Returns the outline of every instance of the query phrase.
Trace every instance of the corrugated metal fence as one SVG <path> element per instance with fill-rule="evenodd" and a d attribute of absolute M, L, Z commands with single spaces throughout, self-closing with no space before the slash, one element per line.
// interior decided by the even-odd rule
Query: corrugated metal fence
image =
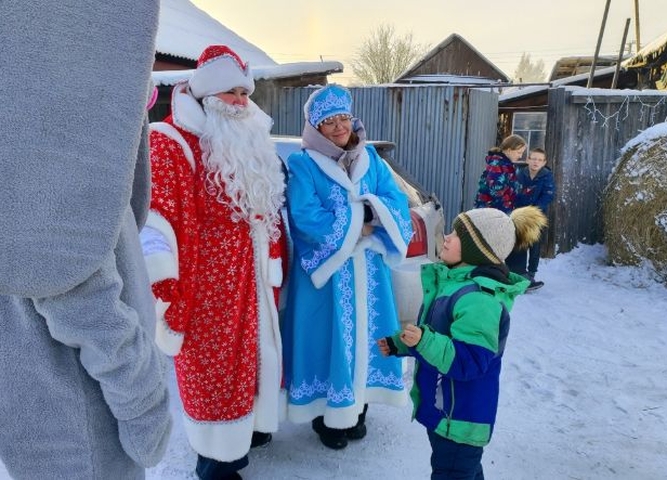
<path fill-rule="evenodd" d="M 388 86 L 355 87 L 350 88 L 353 98 L 353 111 L 364 123 L 369 139 L 393 141 L 397 146 L 393 158 L 428 191 L 433 193 L 441 200 L 446 220 L 446 229 L 450 229 L 452 219 L 461 211 L 472 207 L 478 179 L 484 167 L 484 157 L 487 151 L 495 143 L 498 106 L 497 93 L 460 86 L 438 85 L 392 85 Z M 303 127 L 303 106 L 315 87 L 283 88 L 268 106 L 262 105 L 274 119 L 273 134 L 300 135 Z"/>
<path fill-rule="evenodd" d="M 667 92 L 646 91 L 642 92 L 617 90 L 611 91 L 579 89 L 571 87 L 561 87 L 549 90 L 546 148 L 558 191 L 557 198 L 550 212 L 550 230 L 546 253 L 550 256 L 573 249 L 579 242 L 589 244 L 602 243 L 604 239 L 601 207 L 603 191 L 620 155 L 620 150 L 627 142 L 652 125 L 667 121 Z"/>

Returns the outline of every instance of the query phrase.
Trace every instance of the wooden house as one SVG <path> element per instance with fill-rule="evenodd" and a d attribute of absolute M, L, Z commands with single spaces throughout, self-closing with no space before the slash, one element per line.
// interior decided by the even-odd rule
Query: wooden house
<path fill-rule="evenodd" d="M 576 75 L 541 84 L 536 84 L 525 86 L 517 86 L 504 89 L 499 98 L 498 141 L 513 133 L 523 136 L 528 141 L 530 148 L 538 146 L 543 147 L 546 133 L 546 115 L 548 107 L 548 96 L 550 88 L 570 86 L 586 86 L 591 73 L 581 73 Z M 611 66 L 596 70 L 593 79 L 592 88 L 610 89 L 617 67 Z M 617 82 L 618 89 L 632 89 L 637 87 L 637 77 L 636 72 L 620 69 Z"/>
<path fill-rule="evenodd" d="M 549 82 L 541 85 L 518 86 L 503 90 L 499 98 L 499 126 L 498 139 L 502 138 L 512 133 L 517 133 L 526 136 L 531 146 L 543 144 L 546 130 L 546 114 L 548 106 L 548 89 L 563 86 L 587 86 L 593 57 L 565 57 L 554 64 Z M 620 90 L 634 89 L 641 90 L 667 90 L 667 32 L 647 45 L 630 58 L 622 61 L 618 71 L 616 88 Z M 596 69 L 593 79 L 592 88 L 611 89 L 613 84 L 618 56 L 613 62 L 611 56 L 601 56 L 596 63 Z"/>
<path fill-rule="evenodd" d="M 328 83 L 328 75 L 343 72 L 343 63 L 332 61 L 303 62 L 284 64 L 279 64 L 261 49 L 244 39 L 198 8 L 188 0 L 161 0 L 160 16 L 156 42 L 156 49 L 153 79 L 159 90 L 158 101 L 149 114 L 152 120 L 160 120 L 170 112 L 171 89 L 176 82 L 188 79 L 202 51 L 208 46 L 214 44 L 223 44 L 228 46 L 249 64 L 255 78 L 256 88 L 252 98 L 261 107 L 271 102 L 282 87 L 303 86 Z"/>
<path fill-rule="evenodd" d="M 446 74 L 459 76 L 484 78 L 494 82 L 509 82 L 509 77 L 505 74 L 460 35 L 453 33 L 434 48 L 396 79 L 395 83 L 430 83 L 427 78 L 432 75 Z"/>

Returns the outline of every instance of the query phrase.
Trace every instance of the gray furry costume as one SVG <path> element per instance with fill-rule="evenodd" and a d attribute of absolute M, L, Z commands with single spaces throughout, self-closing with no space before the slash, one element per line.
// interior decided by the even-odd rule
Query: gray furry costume
<path fill-rule="evenodd" d="M 156 464 L 164 453 L 171 427 L 163 359 L 153 342 L 155 319 L 152 297 L 137 234 L 146 218 L 150 188 L 145 136 L 142 132 L 159 6 L 157 0 L 103 2 L 10 0 L 3 3 L 3 20 L 0 24 L 0 71 L 3 79 L 0 98 L 0 322 L 0 457 L 12 477 L 26 479 L 144 479 L 144 467 Z"/>

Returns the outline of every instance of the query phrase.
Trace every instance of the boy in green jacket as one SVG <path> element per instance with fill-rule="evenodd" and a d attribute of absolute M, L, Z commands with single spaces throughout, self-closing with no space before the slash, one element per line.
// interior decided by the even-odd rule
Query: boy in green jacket
<path fill-rule="evenodd" d="M 454 230 L 446 236 L 439 256 L 443 263 L 431 264 L 422 267 L 422 281 L 424 300 L 417 325 L 408 325 L 398 334 L 377 341 L 383 355 L 414 356 L 416 360 L 413 386 L 411 396 L 414 404 L 413 417 L 426 427 L 432 449 L 432 480 L 459 479 L 484 480 L 481 459 L 484 447 L 491 438 L 497 410 L 501 360 L 509 328 L 509 313 L 516 297 L 525 291 L 529 284 L 528 279 L 509 271 L 504 261 L 515 246 L 526 246 L 536 241 L 547 222 L 545 215 L 536 207 L 531 206 L 516 209 L 509 215 L 492 208 L 478 208 L 459 214 L 453 224 Z"/>

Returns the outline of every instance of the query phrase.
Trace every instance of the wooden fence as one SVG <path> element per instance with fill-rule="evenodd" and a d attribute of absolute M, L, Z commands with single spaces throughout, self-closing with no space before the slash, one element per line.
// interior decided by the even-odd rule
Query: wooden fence
<path fill-rule="evenodd" d="M 415 178 L 427 193 L 433 193 L 441 202 L 445 219 L 445 230 L 449 231 L 452 221 L 458 213 L 472 207 L 480 173 L 485 165 L 484 158 L 487 151 L 494 143 L 496 134 L 498 110 L 498 94 L 488 89 L 478 89 L 465 86 L 439 84 L 417 85 L 394 84 L 389 86 L 350 87 L 355 114 L 363 120 L 369 139 L 390 141 L 397 144 L 392 156 L 396 163 Z M 303 128 L 303 106 L 314 87 L 283 88 L 274 104 L 266 106 L 265 110 L 275 121 L 273 134 L 300 135 Z"/>
<path fill-rule="evenodd" d="M 667 91 L 639 91 L 588 89 L 577 87 L 561 87 L 549 90 L 546 141 L 546 149 L 557 187 L 557 197 L 549 212 L 550 227 L 544 254 L 551 257 L 558 253 L 570 251 L 580 242 L 586 244 L 602 243 L 604 239 L 604 230 L 602 210 L 602 196 L 610 175 L 621 155 L 621 150 L 626 143 L 650 126 L 667 121 Z"/>

